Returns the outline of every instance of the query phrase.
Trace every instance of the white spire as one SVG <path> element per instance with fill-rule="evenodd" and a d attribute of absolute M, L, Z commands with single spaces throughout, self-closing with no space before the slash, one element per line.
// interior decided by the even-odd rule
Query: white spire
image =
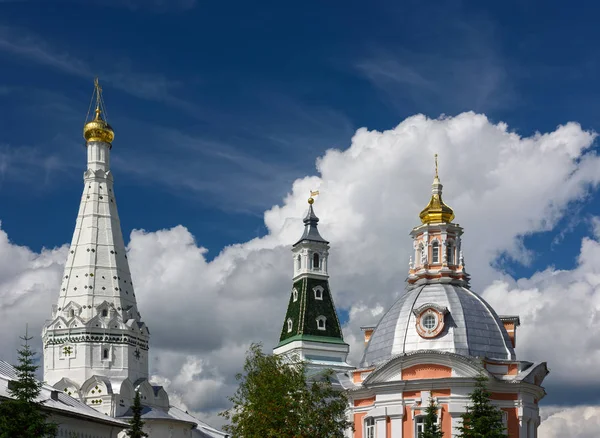
<path fill-rule="evenodd" d="M 132 383 L 148 377 L 148 344 L 149 334 L 138 310 L 116 204 L 109 158 L 111 144 L 96 138 L 87 140 L 87 169 L 84 174 L 84 186 L 75 228 L 60 288 L 57 305 L 53 306 L 52 319 L 47 322 L 43 330 L 44 354 L 44 380 L 53 385 L 60 381 L 74 383 L 76 391 L 82 390 L 89 378 L 106 377 L 117 391 L 123 380 L 129 379 Z"/>

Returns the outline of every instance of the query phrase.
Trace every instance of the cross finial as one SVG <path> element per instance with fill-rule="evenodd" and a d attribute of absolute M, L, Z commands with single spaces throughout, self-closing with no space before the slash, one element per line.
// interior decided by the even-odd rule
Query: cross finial
<path fill-rule="evenodd" d="M 101 108 L 101 101 L 102 101 L 101 97 L 102 87 L 100 86 L 98 77 L 95 77 L 94 82 L 96 97 L 96 110 L 95 108 L 96 119 L 99 119 L 102 111 Z"/>
<path fill-rule="evenodd" d="M 438 178 L 438 153 L 434 154 L 435 166 L 435 178 Z"/>

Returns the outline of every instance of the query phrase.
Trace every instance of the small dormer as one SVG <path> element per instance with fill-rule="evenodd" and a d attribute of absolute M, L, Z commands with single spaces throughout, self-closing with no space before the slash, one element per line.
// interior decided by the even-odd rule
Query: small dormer
<path fill-rule="evenodd" d="M 67 321 L 69 321 L 75 317 L 80 315 L 82 311 L 82 307 L 78 304 L 72 301 L 71 301 L 61 310 L 62 314 Z"/>
<path fill-rule="evenodd" d="M 366 345 L 369 341 L 372 335 L 374 330 L 375 330 L 375 326 L 362 326 L 360 327 L 363 332 L 364 336 L 364 344 Z"/>
<path fill-rule="evenodd" d="M 500 318 L 504 326 L 504 327 L 508 334 L 514 349 L 516 346 L 516 337 L 517 327 L 520 326 L 520 320 L 519 316 L 513 315 L 501 315 Z"/>

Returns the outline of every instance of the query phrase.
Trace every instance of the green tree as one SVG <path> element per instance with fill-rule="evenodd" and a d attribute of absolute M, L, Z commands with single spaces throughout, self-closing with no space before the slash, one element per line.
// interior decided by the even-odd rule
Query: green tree
<path fill-rule="evenodd" d="M 426 410 L 426 415 L 424 419 L 424 430 L 420 433 L 418 438 L 443 438 L 443 433 L 440 426 L 437 421 L 438 419 L 438 410 L 439 406 L 435 403 L 434 399 L 430 397 L 428 406 Z"/>
<path fill-rule="evenodd" d="M 306 366 L 302 363 L 287 363 L 283 357 L 263 353 L 260 344 L 253 344 L 248 351 L 244 367 L 244 372 L 235 376 L 240 383 L 236 393 L 228 399 L 233 403 L 233 407 L 219 414 L 231 423 L 223 428 L 234 438 L 343 438 L 345 429 L 353 425 L 346 419 L 346 409 L 348 405 L 348 399 L 345 393 L 334 388 L 331 381 L 332 372 L 324 372 L 307 380 Z"/>
<path fill-rule="evenodd" d="M 494 406 L 490 401 L 491 393 L 486 389 L 487 378 L 482 375 L 477 377 L 474 390 L 470 395 L 470 402 L 466 412 L 462 416 L 463 423 L 459 430 L 459 438 L 498 438 L 507 437 L 506 431 L 502 421 L 502 414 L 501 410 Z"/>
<path fill-rule="evenodd" d="M 133 417 L 129 422 L 129 426 L 126 431 L 126 435 L 130 438 L 142 438 L 150 436 L 143 431 L 144 421 L 142 421 L 141 417 L 143 406 L 142 408 L 139 391 L 136 391 L 133 403 L 131 409 L 133 413 Z"/>
<path fill-rule="evenodd" d="M 33 338 L 28 336 L 26 331 L 25 336 L 20 338 L 25 341 L 18 353 L 18 365 L 14 366 L 18 378 L 10 382 L 8 389 L 8 393 L 11 398 L 0 402 L 0 438 L 47 438 L 56 436 L 58 427 L 55 423 L 48 421 L 50 414 L 42 410 L 43 402 L 38 401 L 43 383 L 36 379 L 35 374 L 39 367 L 35 362 L 36 353 L 29 347 L 29 341 Z"/>

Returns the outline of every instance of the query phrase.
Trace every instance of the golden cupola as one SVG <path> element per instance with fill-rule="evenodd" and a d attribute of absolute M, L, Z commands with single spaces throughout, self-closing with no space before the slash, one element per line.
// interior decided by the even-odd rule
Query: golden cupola
<path fill-rule="evenodd" d="M 83 136 L 87 142 L 92 142 L 96 141 L 111 144 L 114 139 L 114 132 L 112 128 L 105 119 L 106 115 L 101 115 L 106 113 L 104 103 L 102 97 L 102 89 L 99 84 L 97 77 L 94 82 L 95 86 L 92 101 L 96 96 L 96 102 L 95 117 L 87 123 L 89 116 L 89 109 L 88 112 L 88 117 L 86 117 L 86 123 L 83 130 Z"/>
<path fill-rule="evenodd" d="M 439 180 L 438 171 L 437 154 L 435 154 L 435 175 L 432 187 L 432 195 L 428 204 L 421 212 L 419 216 L 423 224 L 442 223 L 450 223 L 455 217 L 453 210 L 442 201 L 442 189 L 443 187 Z"/>

